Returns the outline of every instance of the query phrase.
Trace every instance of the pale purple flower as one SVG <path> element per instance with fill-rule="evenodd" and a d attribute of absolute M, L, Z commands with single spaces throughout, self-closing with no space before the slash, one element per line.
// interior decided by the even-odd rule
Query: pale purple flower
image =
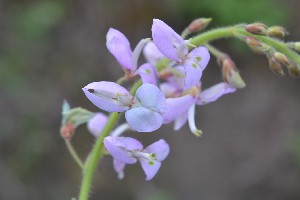
<path fill-rule="evenodd" d="M 210 57 L 208 50 L 204 47 L 201 46 L 193 49 L 191 52 L 188 52 L 188 47 L 187 42 L 170 27 L 162 21 L 158 19 L 154 19 L 152 27 L 152 34 L 153 40 L 158 50 L 169 59 L 174 61 L 178 63 L 183 66 L 185 75 L 184 90 L 189 89 L 195 85 L 197 85 L 201 78 L 202 72 L 208 64 Z"/>
<path fill-rule="evenodd" d="M 151 180 L 157 173 L 161 165 L 161 161 L 165 159 L 169 153 L 170 149 L 168 144 L 162 139 L 150 145 L 144 149 L 141 143 L 135 139 L 128 137 L 115 137 L 109 136 L 104 139 L 104 144 L 109 153 L 113 156 L 114 160 L 114 168 L 117 173 L 119 178 L 124 178 L 124 169 L 126 164 L 135 164 L 138 159 L 146 175 L 146 180 Z"/>
<path fill-rule="evenodd" d="M 200 92 L 200 89 L 196 87 L 192 87 L 191 93 L 179 97 L 173 98 L 167 98 L 167 109 L 164 115 L 164 123 L 169 123 L 173 121 L 175 122 L 174 130 L 178 130 L 188 121 L 191 132 L 198 136 L 202 135 L 201 134 L 201 130 L 197 129 L 195 122 L 195 105 L 202 105 L 216 101 L 217 99 L 226 94 L 232 93 L 237 90 L 226 83 L 222 82 L 215 85 L 205 90 Z"/>
<path fill-rule="evenodd" d="M 99 108 L 109 112 L 125 112 L 125 117 L 127 122 L 132 129 L 141 132 L 151 132 L 158 129 L 162 125 L 163 119 L 162 115 L 166 108 L 166 100 L 159 88 L 152 84 L 145 83 L 137 89 L 135 98 L 132 96 L 128 90 L 121 86 L 113 82 L 100 81 L 92 83 L 83 88 L 84 93 L 91 102 Z"/>
<path fill-rule="evenodd" d="M 89 120 L 87 124 L 87 127 L 89 131 L 93 136 L 98 137 L 100 137 L 99 136 L 103 129 L 106 124 L 108 117 L 102 113 L 99 112 L 95 114 L 94 117 Z"/>
<path fill-rule="evenodd" d="M 138 70 L 138 60 L 143 48 L 150 40 L 151 39 L 142 39 L 137 45 L 134 50 L 133 52 L 131 49 L 130 44 L 127 38 L 119 31 L 115 29 L 111 28 L 110 28 L 107 34 L 106 39 L 107 39 L 106 44 L 107 47 L 110 52 L 116 59 L 123 68 L 130 72 L 131 76 L 140 75 L 143 81 L 143 83 L 147 83 L 156 84 L 157 76 L 155 69 L 152 65 L 148 64 L 147 64 L 145 68 L 145 64 L 140 67 L 141 69 Z M 146 69 L 148 73 L 144 73 Z"/>
<path fill-rule="evenodd" d="M 151 65 L 156 66 L 157 62 L 162 59 L 166 57 L 157 49 L 157 48 L 153 42 L 150 42 L 146 44 L 143 50 L 143 53 L 145 58 Z"/>

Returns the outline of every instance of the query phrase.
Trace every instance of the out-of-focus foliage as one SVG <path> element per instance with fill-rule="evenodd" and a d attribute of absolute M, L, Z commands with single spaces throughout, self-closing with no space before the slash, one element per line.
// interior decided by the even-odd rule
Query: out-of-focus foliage
<path fill-rule="evenodd" d="M 176 0 L 175 5 L 182 15 L 189 21 L 195 18 L 200 17 L 213 17 L 215 23 L 224 25 L 225 24 L 231 24 L 245 22 L 247 23 L 255 21 L 260 21 L 264 22 L 268 24 L 284 24 L 286 21 L 288 16 L 284 7 L 285 6 L 281 6 L 280 2 L 274 2 L 274 0 L 253 0 L 249 1 L 233 0 L 227 0 L 223 1 L 217 0 Z"/>

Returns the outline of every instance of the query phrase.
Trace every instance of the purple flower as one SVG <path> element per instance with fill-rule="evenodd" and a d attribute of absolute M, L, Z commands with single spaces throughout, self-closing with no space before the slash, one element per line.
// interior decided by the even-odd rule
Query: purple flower
<path fill-rule="evenodd" d="M 189 89 L 195 85 L 197 85 L 201 78 L 202 72 L 208 64 L 210 57 L 208 50 L 204 47 L 201 46 L 194 49 L 190 52 L 188 52 L 188 47 L 187 42 L 170 27 L 162 21 L 154 18 L 152 28 L 152 34 L 153 40 L 158 50 L 169 59 L 181 64 L 184 68 L 185 80 L 184 90 Z"/>
<path fill-rule="evenodd" d="M 96 137 L 98 137 L 102 131 L 104 127 L 106 124 L 108 117 L 105 115 L 99 112 L 100 113 L 96 113 L 93 118 L 90 119 L 87 124 L 87 127 L 90 133 Z"/>
<path fill-rule="evenodd" d="M 153 42 L 150 42 L 146 44 L 143 50 L 144 57 L 146 58 L 147 62 L 149 62 L 151 65 L 156 66 L 157 62 L 163 58 L 165 58 L 165 57 L 157 48 Z"/>
<path fill-rule="evenodd" d="M 121 86 L 115 83 L 102 81 L 103 82 L 95 82 L 87 85 L 83 90 L 88 99 L 95 105 L 101 109 L 110 112 L 125 112 L 125 117 L 127 122 L 132 129 L 141 132 L 151 132 L 158 129 L 162 125 L 163 119 L 162 115 L 166 108 L 166 100 L 159 88 L 152 84 L 147 83 L 140 86 L 136 92 L 136 96 L 134 98 L 128 90 Z"/>
<path fill-rule="evenodd" d="M 138 60 L 140 55 L 143 48 L 150 40 L 151 39 L 142 39 L 135 48 L 133 52 L 132 52 L 129 41 L 128 40 L 121 32 L 115 29 L 111 28 L 110 28 L 108 32 L 106 37 L 107 41 L 106 40 L 106 45 L 111 54 L 112 54 L 123 68 L 130 72 L 130 75 L 133 76 L 140 75 L 143 81 L 143 83 L 147 83 L 156 84 L 157 74 L 155 73 L 155 69 L 152 65 L 148 64 L 146 65 L 148 66 L 143 65 L 142 64 L 141 69 L 137 70 L 138 66 Z M 144 73 L 146 69 L 148 73 Z"/>
<path fill-rule="evenodd" d="M 175 121 L 174 130 L 178 130 L 188 121 L 191 132 L 195 134 L 196 136 L 200 136 L 202 132 L 196 127 L 195 122 L 195 106 L 196 104 L 200 105 L 204 105 L 211 102 L 215 101 L 222 96 L 229 93 L 232 93 L 237 90 L 226 83 L 219 83 L 201 92 L 200 91 L 199 87 L 195 87 L 191 88 L 187 94 L 180 97 L 172 98 L 167 98 L 167 109 L 164 115 L 164 123 L 169 123 Z"/>
<path fill-rule="evenodd" d="M 165 159 L 169 153 L 170 149 L 168 144 L 162 139 L 150 145 L 144 149 L 141 143 L 135 139 L 128 137 L 115 137 L 109 136 L 104 139 L 104 144 L 106 148 L 113 157 L 114 159 L 114 168 L 117 173 L 119 178 L 124 178 L 124 169 L 126 164 L 135 164 L 138 159 L 146 175 L 146 180 L 151 180 L 157 173 L 161 165 L 161 161 Z"/>

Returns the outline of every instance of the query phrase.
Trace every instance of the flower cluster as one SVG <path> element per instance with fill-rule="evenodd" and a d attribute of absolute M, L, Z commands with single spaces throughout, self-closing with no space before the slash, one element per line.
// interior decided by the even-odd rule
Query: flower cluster
<path fill-rule="evenodd" d="M 96 106 L 102 110 L 109 112 L 125 113 L 126 123 L 117 127 L 103 140 L 105 148 L 114 158 L 114 168 L 120 178 L 124 178 L 124 169 L 126 164 L 133 164 L 139 161 L 146 175 L 146 180 L 151 180 L 159 170 L 161 163 L 167 156 L 170 150 L 169 146 L 165 140 L 160 140 L 145 148 L 140 142 L 133 138 L 121 136 L 128 129 L 138 132 L 152 132 L 158 129 L 164 124 L 168 124 L 174 122 L 174 130 L 178 130 L 188 122 L 191 132 L 197 136 L 201 136 L 202 131 L 197 128 L 195 122 L 195 109 L 196 105 L 201 106 L 215 101 L 223 95 L 236 91 L 236 87 L 229 82 L 221 82 L 202 91 L 201 80 L 202 74 L 210 59 L 210 55 L 208 49 L 203 46 L 196 47 L 190 44 L 189 40 L 186 40 L 161 20 L 154 19 L 152 27 L 152 39 L 142 39 L 132 51 L 128 39 L 118 30 L 110 28 L 106 37 L 107 41 L 106 46 L 125 72 L 122 80 L 129 81 L 133 81 L 140 78 L 142 81 L 135 91 L 130 91 L 121 85 L 122 81 L 117 83 L 108 81 L 103 81 L 90 83 L 82 89 L 87 98 Z M 71 115 L 69 110 L 64 109 L 63 113 L 64 119 L 61 132 L 65 133 L 76 120 L 76 116 L 82 116 L 84 112 L 88 113 L 79 124 L 86 123 L 89 131 L 96 137 L 99 137 L 109 118 L 103 113 L 92 113 L 83 109 L 78 110 L 76 115 Z M 143 54 L 147 62 L 141 65 L 138 64 L 139 58 Z"/>

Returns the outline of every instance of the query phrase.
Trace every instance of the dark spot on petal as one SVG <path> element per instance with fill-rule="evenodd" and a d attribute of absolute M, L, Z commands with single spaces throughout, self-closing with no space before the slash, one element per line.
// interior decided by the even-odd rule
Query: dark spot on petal
<path fill-rule="evenodd" d="M 152 165 L 153 167 L 154 163 L 153 161 L 149 161 L 148 163 L 151 167 Z"/>
<path fill-rule="evenodd" d="M 91 93 L 95 93 L 95 90 L 93 89 L 89 89 L 87 90 Z"/>
<path fill-rule="evenodd" d="M 197 65 L 193 63 L 192 65 L 196 70 L 197 66 Z"/>
<path fill-rule="evenodd" d="M 148 69 L 145 70 L 146 74 L 150 74 L 152 72 Z"/>

